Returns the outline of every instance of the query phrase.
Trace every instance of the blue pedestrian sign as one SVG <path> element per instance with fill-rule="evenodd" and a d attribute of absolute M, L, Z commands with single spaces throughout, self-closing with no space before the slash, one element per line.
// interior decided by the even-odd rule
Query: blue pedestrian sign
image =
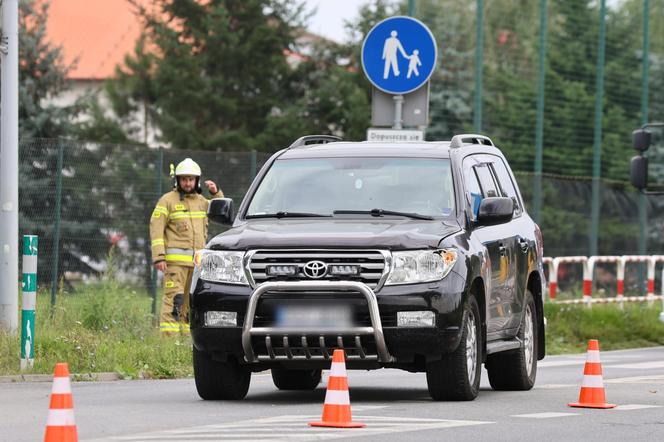
<path fill-rule="evenodd" d="M 433 35 L 429 29 L 420 21 L 411 17 L 403 16 L 397 16 L 383 20 L 371 29 L 364 41 L 362 49 L 362 64 L 364 72 L 371 83 L 380 90 L 389 94 L 406 94 L 417 89 L 428 81 L 436 65 L 437 55 L 437 46 Z"/>

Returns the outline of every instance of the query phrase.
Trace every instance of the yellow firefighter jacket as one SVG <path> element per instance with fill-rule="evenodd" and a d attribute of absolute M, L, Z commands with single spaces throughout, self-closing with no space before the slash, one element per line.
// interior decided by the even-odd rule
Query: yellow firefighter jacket
<path fill-rule="evenodd" d="M 184 195 L 182 200 L 178 191 L 175 189 L 160 198 L 152 214 L 150 222 L 150 232 L 153 263 L 165 260 L 169 263 L 177 265 L 193 267 L 193 259 L 195 251 L 203 248 L 206 242 L 208 225 L 207 212 L 209 200 L 197 193 Z M 222 198 L 223 194 L 220 189 L 212 198 Z"/>

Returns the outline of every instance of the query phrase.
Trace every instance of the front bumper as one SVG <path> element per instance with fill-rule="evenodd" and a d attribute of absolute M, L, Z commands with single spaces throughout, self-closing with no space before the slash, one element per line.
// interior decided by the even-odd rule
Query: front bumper
<path fill-rule="evenodd" d="M 254 291 L 249 287 L 213 283 L 197 280 L 191 296 L 191 330 L 194 346 L 199 350 L 207 352 L 219 359 L 224 359 L 230 355 L 243 363 L 261 366 L 319 366 L 330 358 L 332 349 L 342 347 L 346 350 L 348 368 L 404 367 L 440 358 L 442 354 L 454 351 L 459 344 L 465 297 L 465 279 L 452 271 L 444 280 L 431 283 L 385 286 L 376 294 L 363 283 L 346 281 L 323 281 L 273 282 L 261 284 Z M 313 301 L 324 298 L 353 303 L 364 315 L 365 320 L 353 327 L 313 328 L 285 329 L 261 322 L 259 317 L 281 298 Z M 397 311 L 415 311 L 432 310 L 436 318 L 436 327 L 397 327 L 396 320 Z M 205 328 L 204 313 L 210 310 L 238 311 L 238 327 Z"/>

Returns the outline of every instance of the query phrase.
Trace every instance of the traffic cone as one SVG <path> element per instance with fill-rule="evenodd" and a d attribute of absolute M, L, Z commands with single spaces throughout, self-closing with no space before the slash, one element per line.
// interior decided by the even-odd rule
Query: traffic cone
<path fill-rule="evenodd" d="M 599 344 L 597 339 L 591 339 L 588 343 L 587 357 L 584 369 L 584 374 L 578 403 L 568 403 L 570 407 L 607 409 L 616 407 L 616 405 L 606 403 L 605 395 L 605 391 L 603 383 L 602 370 L 599 353 Z"/>
<path fill-rule="evenodd" d="M 352 422 L 348 383 L 345 363 L 344 350 L 339 349 L 335 349 L 333 355 L 322 416 L 322 421 L 318 422 L 310 422 L 309 426 L 320 427 L 349 428 L 358 428 L 365 427 L 365 424 Z"/>
<path fill-rule="evenodd" d="M 44 442 L 77 442 L 77 429 L 75 423 L 73 405 L 73 401 L 69 376 L 69 372 L 67 363 L 57 363 L 55 367 L 47 424 Z"/>

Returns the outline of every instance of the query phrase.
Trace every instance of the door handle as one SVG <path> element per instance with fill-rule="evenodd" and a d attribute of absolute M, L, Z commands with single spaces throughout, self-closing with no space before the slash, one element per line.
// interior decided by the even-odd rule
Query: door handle
<path fill-rule="evenodd" d="M 500 244 L 498 249 L 501 256 L 505 256 L 507 255 L 507 251 L 506 247 L 501 244 Z"/>
<path fill-rule="evenodd" d="M 521 249 L 523 253 L 528 253 L 529 248 L 529 244 L 527 240 L 523 238 L 519 238 L 519 242 Z"/>

